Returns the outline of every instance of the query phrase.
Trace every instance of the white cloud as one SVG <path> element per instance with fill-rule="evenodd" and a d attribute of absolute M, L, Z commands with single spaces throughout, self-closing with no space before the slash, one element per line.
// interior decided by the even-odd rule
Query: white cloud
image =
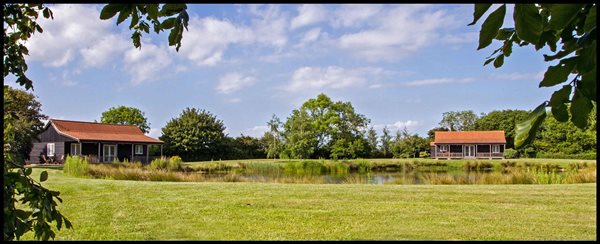
<path fill-rule="evenodd" d="M 331 20 L 331 25 L 334 27 L 352 27 L 360 25 L 363 23 L 367 23 L 367 20 L 371 18 L 380 12 L 382 8 L 382 5 L 360 4 L 346 4 L 337 9 L 336 9 Z"/>
<path fill-rule="evenodd" d="M 412 4 L 399 6 L 385 11 L 374 18 L 375 28 L 343 35 L 338 39 L 339 47 L 369 61 L 375 61 L 384 60 L 389 61 L 401 58 L 417 51 L 437 41 L 440 37 L 439 30 L 444 27 L 453 26 L 456 22 L 453 17 L 449 16 L 442 10 L 434 11 L 423 5 Z"/>
<path fill-rule="evenodd" d="M 172 59 L 168 52 L 168 49 L 159 47 L 149 43 L 142 42 L 142 50 L 132 47 L 124 53 L 124 61 L 125 67 L 131 78 L 131 83 L 134 85 L 138 85 L 145 81 L 158 79 L 167 67 L 172 63 Z"/>
<path fill-rule="evenodd" d="M 446 35 L 439 40 L 444 43 L 458 44 L 463 43 L 472 43 L 474 44 L 478 42 L 479 34 L 478 32 L 468 32 L 466 33 L 454 34 L 450 34 Z"/>
<path fill-rule="evenodd" d="M 500 80 L 528 80 L 541 81 L 543 78 L 545 72 L 543 69 L 542 71 L 535 73 L 522 73 L 518 72 L 508 73 L 494 74 L 490 75 L 490 78 Z"/>
<path fill-rule="evenodd" d="M 255 83 L 256 79 L 251 76 L 245 76 L 239 73 L 235 72 L 233 73 L 229 73 L 220 77 L 219 79 L 219 83 L 215 89 L 220 93 L 228 94 L 239 90 L 244 87 L 250 86 Z"/>
<path fill-rule="evenodd" d="M 252 39 L 252 34 L 249 30 L 237 27 L 233 24 L 226 20 L 222 21 L 211 17 L 201 19 L 195 18 L 191 19 L 188 27 L 189 31 L 185 32 L 180 51 L 185 56 L 199 65 L 213 66 L 222 60 L 223 54 L 229 45 L 235 43 L 249 43 Z"/>
<path fill-rule="evenodd" d="M 202 18 L 192 17 L 188 26 L 189 31 L 185 32 L 180 51 L 189 59 L 193 61 L 198 65 L 213 66 L 223 61 L 224 54 L 229 46 L 239 44 L 247 45 L 257 43 L 278 47 L 280 48 L 287 43 L 287 34 L 286 32 L 287 20 L 286 16 L 280 11 L 278 6 L 271 5 L 264 8 L 260 8 L 255 5 L 250 5 L 249 10 L 254 16 L 251 21 L 251 25 L 237 25 L 226 19 L 222 20 L 211 17 Z"/>
<path fill-rule="evenodd" d="M 387 126 L 388 130 L 391 132 L 392 136 L 395 135 L 396 130 L 403 130 L 405 127 L 411 134 L 411 131 L 413 131 L 421 124 L 419 121 L 411 120 L 407 120 L 405 121 L 397 121 L 392 124 L 378 124 L 373 126 L 374 129 L 379 131 L 383 129 L 383 128 Z"/>
<path fill-rule="evenodd" d="M 38 22 L 44 30 L 44 32 L 33 35 L 26 44 L 30 54 L 26 58 L 33 61 L 41 61 L 43 65 L 55 67 L 63 67 L 73 62 L 81 56 L 83 59 L 81 63 L 84 66 L 98 66 L 106 63 L 108 59 L 122 52 L 126 43 L 125 37 L 120 37 L 112 33 L 111 26 L 115 21 L 103 21 L 98 18 L 100 11 L 92 5 L 57 4 L 51 7 L 53 13 L 54 19 L 39 18 Z"/>
<path fill-rule="evenodd" d="M 98 67 L 108 62 L 109 59 L 114 58 L 114 56 L 120 54 L 128 48 L 129 48 L 131 44 L 123 38 L 113 34 L 112 34 L 102 37 L 96 42 L 89 47 L 81 49 L 80 52 L 83 58 L 83 64 L 86 66 Z"/>
<path fill-rule="evenodd" d="M 309 25 L 317 23 L 321 21 L 325 20 L 327 14 L 325 10 L 321 5 L 313 4 L 302 4 L 298 9 L 299 15 L 292 19 L 290 26 L 291 30 L 298 28 Z"/>
<path fill-rule="evenodd" d="M 262 9 L 259 6 L 250 11 L 258 17 L 252 20 L 252 25 L 246 28 L 250 29 L 254 36 L 256 42 L 274 46 L 280 48 L 287 44 L 288 37 L 287 36 L 287 28 L 289 20 L 286 14 L 281 11 L 278 5 L 268 5 Z"/>
<path fill-rule="evenodd" d="M 242 100 L 239 98 L 231 98 L 233 99 L 229 99 L 224 102 L 228 103 L 238 103 Z"/>
<path fill-rule="evenodd" d="M 472 78 L 454 79 L 456 78 L 439 78 L 437 79 L 430 79 L 416 80 L 403 83 L 404 86 L 410 86 L 408 87 L 419 86 L 434 85 L 439 84 L 460 83 L 466 83 L 474 81 L 474 79 Z"/>
<path fill-rule="evenodd" d="M 162 135 L 162 131 L 161 128 L 150 128 L 150 132 L 145 134 L 151 137 L 156 138 L 157 138 L 161 136 Z"/>
<path fill-rule="evenodd" d="M 319 37 L 321 33 L 321 29 L 319 28 L 314 28 L 306 32 L 305 33 L 298 46 L 302 46 L 308 43 L 316 41 Z"/>
<path fill-rule="evenodd" d="M 259 138 L 262 137 L 265 132 L 269 130 L 268 126 L 254 126 L 254 127 L 247 129 L 246 129 L 241 133 L 248 136 Z"/>
<path fill-rule="evenodd" d="M 368 87 L 371 89 L 381 88 L 382 86 L 382 84 L 378 83 L 377 84 L 373 84 Z"/>
<path fill-rule="evenodd" d="M 309 89 L 318 89 L 320 90 L 326 88 L 338 89 L 350 87 L 355 87 L 364 85 L 367 81 L 367 76 L 372 75 L 378 75 L 382 73 L 384 69 L 378 68 L 345 69 L 335 66 L 330 66 L 325 68 L 317 67 L 303 67 L 294 71 L 292 78 L 292 80 L 286 89 L 289 91 L 301 91 Z"/>

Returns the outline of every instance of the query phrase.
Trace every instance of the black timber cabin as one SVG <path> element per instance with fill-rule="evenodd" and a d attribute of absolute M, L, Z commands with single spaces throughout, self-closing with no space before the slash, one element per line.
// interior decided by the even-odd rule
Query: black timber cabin
<path fill-rule="evenodd" d="M 92 163 L 112 162 L 116 159 L 123 162 L 126 158 L 129 162 L 140 161 L 146 165 L 157 156 L 150 156 L 150 152 L 149 147 L 153 145 L 160 146 L 160 153 L 162 157 L 162 148 L 163 142 L 159 140 L 145 135 L 137 126 L 129 125 L 108 124 L 89 122 L 50 119 L 38 137 L 39 142 L 34 143 L 30 152 L 29 159 L 25 162 L 29 164 L 50 163 L 63 163 L 67 155 L 77 155 L 86 157 Z"/>

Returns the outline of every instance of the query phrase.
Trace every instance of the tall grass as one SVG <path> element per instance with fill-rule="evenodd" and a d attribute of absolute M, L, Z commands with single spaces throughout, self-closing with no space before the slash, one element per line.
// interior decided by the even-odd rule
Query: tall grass
<path fill-rule="evenodd" d="M 87 175 L 89 168 L 89 164 L 87 160 L 85 158 L 77 156 L 67 156 L 66 160 L 65 161 L 63 171 L 67 174 L 73 176 L 82 177 L 86 175 Z"/>

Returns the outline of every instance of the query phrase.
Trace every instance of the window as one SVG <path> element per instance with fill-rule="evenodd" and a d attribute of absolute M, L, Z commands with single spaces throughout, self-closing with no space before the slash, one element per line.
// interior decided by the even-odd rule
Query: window
<path fill-rule="evenodd" d="M 111 162 L 115 159 L 116 153 L 116 145 L 103 145 L 103 156 L 104 154 L 103 161 L 106 162 Z"/>
<path fill-rule="evenodd" d="M 71 153 L 69 154 L 74 155 L 80 155 L 81 153 L 81 145 L 78 143 L 73 143 L 72 142 L 70 151 Z"/>
<path fill-rule="evenodd" d="M 439 147 L 439 151 L 442 152 L 448 151 L 448 145 L 440 145 Z"/>
<path fill-rule="evenodd" d="M 55 143 L 48 143 L 47 146 L 47 156 L 54 156 L 55 154 Z"/>
<path fill-rule="evenodd" d="M 495 153 L 500 153 L 500 145 L 492 145 L 492 152 Z"/>
<path fill-rule="evenodd" d="M 142 155 L 143 153 L 143 145 L 135 145 L 135 154 L 138 155 Z"/>

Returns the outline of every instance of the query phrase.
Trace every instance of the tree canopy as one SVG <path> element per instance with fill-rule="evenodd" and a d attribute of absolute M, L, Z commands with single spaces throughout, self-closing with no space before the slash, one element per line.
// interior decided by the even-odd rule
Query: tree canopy
<path fill-rule="evenodd" d="M 473 125 L 478 118 L 476 114 L 471 110 L 466 111 L 454 111 L 444 112 L 443 117 L 439 124 L 441 128 L 442 127 L 450 131 L 460 131 L 469 130 Z"/>
<path fill-rule="evenodd" d="M 585 129 L 588 125 L 588 116 L 596 102 L 596 3 L 583 3 L 581 4 L 515 4 L 513 18 L 515 26 L 508 28 L 502 28 L 506 11 L 506 4 L 502 4 L 487 17 L 481 26 L 478 50 L 482 49 L 488 46 L 495 40 L 502 42 L 502 46 L 494 51 L 483 64 L 486 65 L 493 62 L 495 68 L 501 67 L 504 63 L 504 59 L 511 55 L 513 45 L 524 46 L 532 45 L 537 51 L 547 46 L 553 54 L 543 54 L 545 62 L 559 62 L 547 68 L 539 87 L 551 87 L 563 84 L 560 88 L 553 93 L 549 100 L 543 102 L 531 112 L 527 118 L 516 126 L 515 146 L 520 147 L 530 143 L 535 137 L 537 130 L 546 117 L 546 107 L 550 107 L 552 116 L 559 122 L 571 122 L 580 129 Z M 474 4 L 474 20 L 469 25 L 475 24 L 488 10 L 492 4 Z"/>
<path fill-rule="evenodd" d="M 369 121 L 364 115 L 356 113 L 350 102 L 334 102 L 326 95 L 322 93 L 315 98 L 312 98 L 307 101 L 298 109 L 293 110 L 292 114 L 284 124 L 284 130 L 283 134 L 286 141 L 286 151 L 288 155 L 295 158 L 322 157 L 324 158 L 333 157 L 345 158 L 368 154 L 364 137 L 365 130 Z"/>
<path fill-rule="evenodd" d="M 217 119 L 214 115 L 204 110 L 199 110 L 195 108 L 185 108 L 179 117 L 171 119 L 162 129 L 162 135 L 160 138 L 164 143 L 164 149 L 166 154 L 171 155 L 179 155 L 185 161 L 203 160 L 210 159 L 220 150 L 220 146 L 225 135 L 224 133 L 225 127 L 222 121 Z"/>
<path fill-rule="evenodd" d="M 144 133 L 148 133 L 150 128 L 149 124 L 144 114 L 140 109 L 132 107 L 120 106 L 118 107 L 112 107 L 106 111 L 102 113 L 101 118 L 101 123 L 106 123 L 128 125 L 134 125 L 140 128 Z"/>

